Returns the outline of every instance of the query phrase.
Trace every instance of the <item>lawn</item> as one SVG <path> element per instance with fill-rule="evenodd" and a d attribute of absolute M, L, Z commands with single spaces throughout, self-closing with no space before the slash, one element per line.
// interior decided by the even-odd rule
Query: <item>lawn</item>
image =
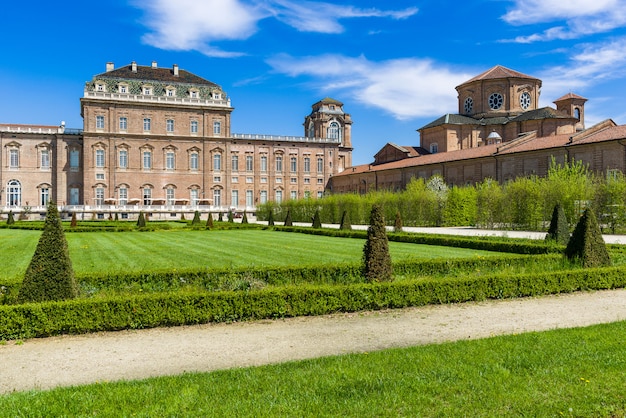
<path fill-rule="evenodd" d="M 108 232 L 66 233 L 67 239 L 74 268 L 77 275 L 102 272 L 135 272 L 161 269 L 214 267 L 218 268 L 239 267 L 301 265 L 316 265 L 328 263 L 356 263 L 361 260 L 364 240 L 279 232 L 266 230 L 220 230 L 214 231 L 198 230 L 167 230 L 148 232 Z M 36 246 L 41 231 L 0 229 L 0 247 L 6 260 L 13 260 L 0 271 L 0 279 L 14 279 L 23 275 Z M 401 261 L 414 259 L 453 258 L 499 255 L 498 253 L 459 248 L 389 242 L 392 260 Z"/>
<path fill-rule="evenodd" d="M 31 416 L 178 416 L 211 416 L 266 417 L 274 416 L 329 417 L 465 416 L 478 417 L 514 416 L 543 417 L 623 417 L 626 413 L 626 343 L 626 321 L 584 328 L 517 335 L 324 358 L 269 366 L 148 379 L 141 381 L 105 383 L 46 391 L 34 391 L 0 396 L 0 417 Z"/>

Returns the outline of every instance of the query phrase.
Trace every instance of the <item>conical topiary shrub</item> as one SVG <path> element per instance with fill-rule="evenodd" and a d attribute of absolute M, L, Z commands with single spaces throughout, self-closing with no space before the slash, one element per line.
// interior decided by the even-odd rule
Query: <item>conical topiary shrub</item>
<path fill-rule="evenodd" d="M 117 212 L 115 212 L 114 218 L 114 222 L 115 220 L 116 222 L 119 221 L 119 217 Z"/>
<path fill-rule="evenodd" d="M 13 215 L 12 211 L 9 211 L 7 218 L 7 222 L 6 223 L 7 225 L 11 225 L 15 223 L 14 215 Z"/>
<path fill-rule="evenodd" d="M 222 212 L 219 212 L 217 221 L 219 222 L 223 222 L 223 216 Z"/>
<path fill-rule="evenodd" d="M 191 223 L 192 226 L 196 226 L 200 225 L 201 220 L 200 219 L 200 215 L 199 211 L 196 210 L 194 213 L 194 215 L 193 219 Z"/>
<path fill-rule="evenodd" d="M 180 221 L 181 219 L 181 221 L 185 221 L 186 219 L 184 213 L 181 213 Z"/>
<path fill-rule="evenodd" d="M 609 255 L 598 224 L 595 215 L 591 209 L 587 208 L 578 222 L 566 247 L 565 254 L 570 260 L 580 260 L 584 267 L 597 267 L 608 266 L 611 264 Z"/>
<path fill-rule="evenodd" d="M 19 302 L 36 302 L 60 300 L 75 298 L 78 294 L 78 289 L 69 255 L 68 247 L 56 204 L 49 202 L 43 231 L 26 272 L 18 297 Z"/>
<path fill-rule="evenodd" d="M 244 210 L 241 223 L 243 224 L 247 224 L 249 223 L 248 220 L 246 211 Z"/>
<path fill-rule="evenodd" d="M 76 212 L 73 212 L 72 215 L 70 223 L 70 227 L 73 228 L 75 228 L 77 225 L 77 219 Z M 117 217 L 117 214 L 116 215 Z"/>
<path fill-rule="evenodd" d="M 268 216 L 268 226 L 274 226 L 274 223 L 273 210 L 270 208 Z"/>
<path fill-rule="evenodd" d="M 291 215 L 291 211 L 288 207 L 284 222 L 284 226 L 293 226 L 292 218 Z"/>
<path fill-rule="evenodd" d="M 213 217 L 212 213 L 209 213 L 208 216 L 206 224 L 206 229 L 210 229 L 213 228 Z"/>
<path fill-rule="evenodd" d="M 227 216 L 227 220 L 229 223 L 233 223 L 234 221 L 234 213 L 233 211 L 229 211 Z"/>
<path fill-rule="evenodd" d="M 137 222 L 137 227 L 142 228 L 146 226 L 146 219 L 144 214 L 143 211 L 140 211 Z"/>
<path fill-rule="evenodd" d="M 569 228 L 564 209 L 560 204 L 556 204 L 553 210 L 551 221 L 545 240 L 554 241 L 560 244 L 567 245 L 570 238 Z"/>
<path fill-rule="evenodd" d="M 388 245 L 388 241 L 382 209 L 379 205 L 374 205 L 370 215 L 370 223 L 367 233 L 367 240 L 364 246 L 363 253 L 363 275 L 369 282 L 382 281 L 391 281 L 393 278 L 392 264 Z"/>
<path fill-rule="evenodd" d="M 403 230 L 403 228 L 401 216 L 399 211 L 396 211 L 394 225 L 394 232 L 402 232 Z"/>
<path fill-rule="evenodd" d="M 339 228 L 341 230 L 351 230 L 352 228 L 350 219 L 349 214 L 347 210 L 343 210 L 342 216 Z"/>
<path fill-rule="evenodd" d="M 314 215 L 312 223 L 312 228 L 319 229 L 323 228 L 322 227 L 322 226 L 319 213 L 319 209 L 317 209 Z"/>

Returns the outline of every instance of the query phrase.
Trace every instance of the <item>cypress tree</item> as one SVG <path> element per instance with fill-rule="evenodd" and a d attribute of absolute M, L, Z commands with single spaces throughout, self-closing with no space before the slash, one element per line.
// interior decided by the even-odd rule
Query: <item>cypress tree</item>
<path fill-rule="evenodd" d="M 139 216 L 137 222 L 137 227 L 141 228 L 146 226 L 146 220 L 143 211 L 140 211 Z"/>
<path fill-rule="evenodd" d="M 248 220 L 246 211 L 244 210 L 241 223 L 244 224 L 248 224 Z"/>
<path fill-rule="evenodd" d="M 209 213 L 206 224 L 206 229 L 210 229 L 213 228 L 213 218 L 212 213 Z"/>
<path fill-rule="evenodd" d="M 611 264 L 609 255 L 598 224 L 595 215 L 591 209 L 587 208 L 578 222 L 568 243 L 565 252 L 566 257 L 572 260 L 581 260 L 583 267 L 597 267 L 608 266 Z"/>
<path fill-rule="evenodd" d="M 343 210 L 342 216 L 339 228 L 341 230 L 351 230 L 352 228 L 350 218 L 347 210 Z"/>
<path fill-rule="evenodd" d="M 570 238 L 569 228 L 564 209 L 560 204 L 556 204 L 553 210 L 551 221 L 545 240 L 552 240 L 560 244 L 567 245 Z"/>
<path fill-rule="evenodd" d="M 274 226 L 273 212 L 274 211 L 270 208 L 268 216 L 268 226 Z"/>
<path fill-rule="evenodd" d="M 322 226 L 319 213 L 319 209 L 317 209 L 314 215 L 312 224 L 312 228 L 319 229 L 323 228 L 322 227 Z"/>
<path fill-rule="evenodd" d="M 403 230 L 403 228 L 401 216 L 399 211 L 396 211 L 395 217 L 394 228 L 394 232 L 402 232 Z"/>
<path fill-rule="evenodd" d="M 50 202 L 47 209 L 47 213 L 42 234 L 37 245 L 35 252 L 26 271 L 18 297 L 19 302 L 36 302 L 71 299 L 78 295 L 78 289 L 69 255 L 68 247 L 57 208 L 54 203 Z"/>
<path fill-rule="evenodd" d="M 293 226 L 291 211 L 289 207 L 287 210 L 287 213 L 284 222 L 284 226 Z"/>
<path fill-rule="evenodd" d="M 76 212 L 73 212 L 72 215 L 70 225 L 71 228 L 75 228 L 77 225 L 77 219 Z M 116 215 L 117 217 L 117 214 Z"/>
<path fill-rule="evenodd" d="M 234 221 L 234 215 L 232 211 L 229 211 L 227 216 L 227 220 L 229 223 L 233 223 Z"/>
<path fill-rule="evenodd" d="M 392 264 L 388 245 L 388 241 L 382 209 L 379 205 L 373 205 L 370 217 L 370 225 L 367 232 L 367 240 L 364 246 L 363 253 L 363 274 L 367 281 L 371 282 L 380 281 L 391 281 L 393 278 Z"/>
<path fill-rule="evenodd" d="M 12 211 L 9 211 L 6 223 L 7 225 L 11 225 L 15 223 L 14 215 L 13 215 Z"/>
<path fill-rule="evenodd" d="M 193 219 L 191 223 L 192 226 L 196 226 L 200 224 L 200 215 L 199 211 L 196 210 L 194 213 L 194 215 Z"/>

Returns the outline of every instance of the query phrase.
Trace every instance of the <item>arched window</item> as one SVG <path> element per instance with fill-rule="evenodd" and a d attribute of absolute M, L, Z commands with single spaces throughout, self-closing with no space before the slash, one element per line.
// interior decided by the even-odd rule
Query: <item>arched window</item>
<path fill-rule="evenodd" d="M 579 108 L 575 108 L 574 111 L 574 117 L 578 120 L 580 120 L 580 110 Z"/>
<path fill-rule="evenodd" d="M 341 140 L 341 133 L 340 126 L 338 122 L 333 121 L 330 124 L 327 131 L 327 136 L 330 140 L 331 139 Z"/>
<path fill-rule="evenodd" d="M 21 206 L 21 183 L 17 180 L 10 180 L 7 185 L 7 204 L 10 206 Z"/>
<path fill-rule="evenodd" d="M 314 127 L 314 123 L 311 121 L 308 126 L 307 135 L 310 138 L 314 138 L 315 136 Z"/>
<path fill-rule="evenodd" d="M 50 185 L 45 183 L 38 186 L 39 192 L 39 205 L 44 207 L 48 204 L 50 197 Z"/>

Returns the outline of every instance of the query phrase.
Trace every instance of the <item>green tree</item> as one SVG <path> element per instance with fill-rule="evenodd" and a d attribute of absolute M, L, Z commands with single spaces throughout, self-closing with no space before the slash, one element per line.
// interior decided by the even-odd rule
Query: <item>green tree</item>
<path fill-rule="evenodd" d="M 140 210 L 137 222 L 137 227 L 142 228 L 146 226 L 146 219 L 144 214 L 142 210 L 141 212 Z"/>
<path fill-rule="evenodd" d="M 201 222 L 200 215 L 199 211 L 196 210 L 194 213 L 194 215 L 193 219 L 191 223 L 192 226 L 196 226 L 200 225 Z"/>
<path fill-rule="evenodd" d="M 270 207 L 269 213 L 268 211 L 268 216 L 267 220 L 268 222 L 268 226 L 274 226 L 274 222 L 273 211 Z"/>
<path fill-rule="evenodd" d="M 560 204 L 557 204 L 554 208 L 549 229 L 545 239 L 548 240 L 552 240 L 560 244 L 567 245 L 570 238 L 569 227 L 564 210 Z"/>
<path fill-rule="evenodd" d="M 396 211 L 395 219 L 394 224 L 394 232 L 402 232 L 403 230 L 402 220 L 401 216 L 400 211 Z"/>
<path fill-rule="evenodd" d="M 339 228 L 341 230 L 350 230 L 353 228 L 352 227 L 349 214 L 347 210 L 344 210 L 342 214 L 341 220 Z"/>
<path fill-rule="evenodd" d="M 566 257 L 572 260 L 578 260 L 582 263 L 583 267 L 599 267 L 608 266 L 611 264 L 609 255 L 594 213 L 590 208 L 587 208 L 578 222 L 567 245 L 565 252 Z"/>
<path fill-rule="evenodd" d="M 312 224 L 312 228 L 318 229 L 322 228 L 320 217 L 319 210 L 316 210 L 314 215 L 313 218 Z"/>
<path fill-rule="evenodd" d="M 289 208 L 288 207 L 287 212 L 284 222 L 284 226 L 293 226 L 293 224 L 291 214 L 291 209 Z"/>
<path fill-rule="evenodd" d="M 378 205 L 374 205 L 371 210 L 370 223 L 367 233 L 367 239 L 363 251 L 363 275 L 369 282 L 384 281 L 391 281 L 393 278 L 392 266 L 382 208 Z"/>
<path fill-rule="evenodd" d="M 77 219 L 76 212 L 73 212 L 72 215 L 70 223 L 70 227 L 73 228 L 75 228 L 77 225 Z"/>
<path fill-rule="evenodd" d="M 78 289 L 69 255 L 68 247 L 57 208 L 54 202 L 49 202 L 43 231 L 26 272 L 18 297 L 19 302 L 37 302 L 57 300 L 64 300 L 74 298 L 78 295 Z"/>
<path fill-rule="evenodd" d="M 493 228 L 504 223 L 502 214 L 505 200 L 503 190 L 499 183 L 491 178 L 487 178 L 476 186 L 476 201 L 477 215 L 476 225 L 487 228 Z"/>

